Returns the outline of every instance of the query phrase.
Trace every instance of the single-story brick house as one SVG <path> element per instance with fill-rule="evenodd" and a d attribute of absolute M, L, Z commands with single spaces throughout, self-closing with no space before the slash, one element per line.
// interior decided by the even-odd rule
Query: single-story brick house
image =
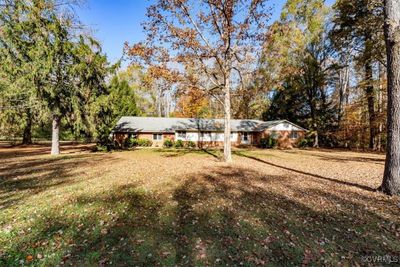
<path fill-rule="evenodd" d="M 147 139 L 151 140 L 154 147 L 161 147 L 166 139 L 174 140 L 191 141 L 195 142 L 198 147 L 222 146 L 224 138 L 224 119 L 179 118 L 145 117 L 133 117 L 123 116 L 118 122 L 112 132 L 114 140 L 121 143 L 128 138 L 133 137 Z M 307 130 L 299 126 L 286 120 L 269 121 L 253 120 L 231 120 L 231 137 L 232 145 L 237 146 L 259 146 L 261 138 L 266 138 L 270 136 L 277 140 L 278 147 L 285 148 L 289 148 L 295 146 L 304 136 Z"/>

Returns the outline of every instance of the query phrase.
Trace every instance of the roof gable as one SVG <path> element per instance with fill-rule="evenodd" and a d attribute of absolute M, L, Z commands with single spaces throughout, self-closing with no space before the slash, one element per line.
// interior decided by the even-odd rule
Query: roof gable
<path fill-rule="evenodd" d="M 262 130 L 278 130 L 276 131 L 283 130 L 302 131 L 307 131 L 306 129 L 302 127 L 287 120 L 278 120 L 274 121 L 267 121 L 263 122 L 259 125 L 259 129 Z"/>

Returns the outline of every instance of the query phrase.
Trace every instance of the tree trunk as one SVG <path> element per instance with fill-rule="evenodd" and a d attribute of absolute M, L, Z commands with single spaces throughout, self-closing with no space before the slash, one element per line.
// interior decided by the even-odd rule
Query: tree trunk
<path fill-rule="evenodd" d="M 313 123 L 314 136 L 314 140 L 313 147 L 315 148 L 319 148 L 319 142 L 318 127 L 316 121 L 314 110 L 315 109 L 311 108 L 311 115 Z"/>
<path fill-rule="evenodd" d="M 342 117 L 343 117 L 348 98 L 348 94 L 349 74 L 349 67 L 346 66 L 344 69 L 340 70 L 339 77 L 339 101 L 338 120 L 338 124 L 340 125 Z"/>
<path fill-rule="evenodd" d="M 32 144 L 32 115 L 30 109 L 29 110 L 28 108 L 27 113 L 26 125 L 24 129 L 23 136 L 22 144 L 27 145 Z"/>
<path fill-rule="evenodd" d="M 51 155 L 59 155 L 60 153 L 59 133 L 60 131 L 60 117 L 57 115 L 53 115 L 52 128 L 52 140 Z"/>
<path fill-rule="evenodd" d="M 379 82 L 378 101 L 378 120 L 379 120 L 378 124 L 376 146 L 376 150 L 381 151 L 382 147 L 382 142 L 383 124 L 382 120 L 383 116 L 383 92 L 384 88 L 383 83 L 384 77 L 384 73 L 382 64 L 379 64 Z"/>
<path fill-rule="evenodd" d="M 224 161 L 226 162 L 230 162 L 232 161 L 231 148 L 231 137 L 230 139 L 231 131 L 231 107 L 230 86 L 230 78 L 228 74 L 226 79 L 224 89 Z"/>
<path fill-rule="evenodd" d="M 375 107 L 374 109 L 375 101 L 374 91 L 373 80 L 373 69 L 370 61 L 368 61 L 365 65 L 365 80 L 367 84 L 366 83 L 365 91 L 367 99 L 368 105 L 369 127 L 369 135 L 370 133 L 369 140 L 369 149 L 374 149 L 375 145 Z"/>
<path fill-rule="evenodd" d="M 319 139 L 318 130 L 315 130 L 314 133 L 314 139 L 313 148 L 319 148 Z M 316 127 L 314 124 L 314 128 L 316 129 Z"/>
<path fill-rule="evenodd" d="M 381 188 L 383 192 L 389 195 L 400 195 L 400 0 L 385 0 L 385 24 L 384 28 L 387 52 L 387 67 L 388 83 L 387 87 L 388 93 L 387 124 L 387 143 L 385 169 Z"/>

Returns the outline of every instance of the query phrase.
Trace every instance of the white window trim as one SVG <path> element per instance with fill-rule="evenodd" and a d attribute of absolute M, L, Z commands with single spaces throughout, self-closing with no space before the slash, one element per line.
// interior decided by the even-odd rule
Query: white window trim
<path fill-rule="evenodd" d="M 177 137 L 180 138 L 186 139 L 187 137 L 187 132 L 185 131 L 177 131 Z"/>
<path fill-rule="evenodd" d="M 153 133 L 153 141 L 162 141 L 163 137 L 163 134 L 161 133 Z M 157 138 L 154 138 L 155 137 Z M 158 138 L 159 137 L 161 138 Z"/>
<path fill-rule="evenodd" d="M 210 131 L 203 131 L 201 132 L 200 133 L 200 137 L 202 138 L 206 138 L 204 137 L 208 138 L 207 137 L 211 139 L 212 134 L 211 133 Z"/>
<path fill-rule="evenodd" d="M 247 132 L 242 132 L 241 135 L 241 142 L 246 143 L 250 143 L 250 134 Z M 245 135 L 247 139 L 246 141 L 245 139 Z"/>
<path fill-rule="evenodd" d="M 291 131 L 290 134 L 289 138 L 295 140 L 293 139 L 298 139 L 299 137 L 298 132 L 296 131 Z M 295 133 L 295 138 L 294 136 Z"/>

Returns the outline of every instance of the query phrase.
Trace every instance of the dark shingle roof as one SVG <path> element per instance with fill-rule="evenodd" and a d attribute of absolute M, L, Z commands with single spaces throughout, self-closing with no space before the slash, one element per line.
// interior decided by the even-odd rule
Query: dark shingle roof
<path fill-rule="evenodd" d="M 117 123 L 113 131 L 116 132 L 165 132 L 186 131 L 224 131 L 224 119 L 211 119 L 189 118 L 173 118 L 151 117 L 131 117 L 123 116 Z M 231 120 L 231 130 L 234 131 L 248 132 L 261 131 L 285 121 L 270 121 L 266 122 L 258 120 Z M 296 125 L 296 127 L 302 128 Z"/>

